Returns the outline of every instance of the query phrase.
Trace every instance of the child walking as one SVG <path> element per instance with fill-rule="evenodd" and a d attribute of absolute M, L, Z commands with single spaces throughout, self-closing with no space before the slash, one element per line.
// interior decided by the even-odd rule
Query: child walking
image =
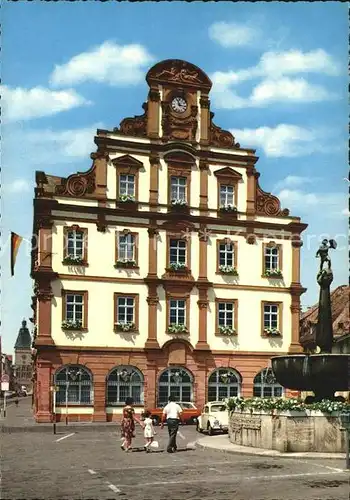
<path fill-rule="evenodd" d="M 153 422 L 151 418 L 151 414 L 149 411 L 145 411 L 143 415 L 144 433 L 145 440 L 146 442 L 144 447 L 146 452 L 150 452 L 150 447 L 152 442 L 153 442 L 155 434 L 156 434 L 154 429 Z"/>

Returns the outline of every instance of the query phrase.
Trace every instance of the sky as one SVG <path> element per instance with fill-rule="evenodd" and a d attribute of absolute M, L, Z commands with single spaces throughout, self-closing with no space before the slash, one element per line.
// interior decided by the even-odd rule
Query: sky
<path fill-rule="evenodd" d="M 316 251 L 322 237 L 335 238 L 339 247 L 331 253 L 334 273 L 333 287 L 348 283 L 348 190 L 347 47 L 347 4 L 339 2 L 239 2 L 193 3 L 181 2 L 111 3 L 95 2 L 9 2 L 2 5 L 2 132 L 1 210 L 2 220 L 1 243 L 1 319 L 3 352 L 11 353 L 22 319 L 31 317 L 30 241 L 32 228 L 33 189 L 36 169 L 61 177 L 91 167 L 90 153 L 95 150 L 93 138 L 97 128 L 114 129 L 124 117 L 142 114 L 141 106 L 147 95 L 146 72 L 156 62 L 171 58 L 184 59 L 202 68 L 214 82 L 210 97 L 216 125 L 231 130 L 242 147 L 256 148 L 261 188 L 280 197 L 282 205 L 309 225 L 303 236 L 301 282 L 308 290 L 302 297 L 303 307 L 318 301 Z M 14 278 L 10 276 L 9 231 L 13 231 L 25 237 L 19 252 Z"/>

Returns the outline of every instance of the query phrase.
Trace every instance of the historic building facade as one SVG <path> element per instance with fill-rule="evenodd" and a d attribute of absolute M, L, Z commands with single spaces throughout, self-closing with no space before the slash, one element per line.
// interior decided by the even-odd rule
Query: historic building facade
<path fill-rule="evenodd" d="M 14 367 L 17 390 L 20 391 L 23 387 L 29 393 L 32 391 L 33 385 L 32 377 L 33 373 L 32 346 L 32 341 L 26 320 L 22 320 L 22 325 L 19 331 L 14 348 L 15 354 L 15 360 Z"/>
<path fill-rule="evenodd" d="M 280 395 L 282 390 L 265 372 L 272 355 L 299 351 L 300 295 L 305 291 L 300 284 L 300 234 L 307 226 L 283 208 L 276 197 L 263 191 L 258 182 L 255 151 L 241 147 L 230 133 L 214 124 L 209 99 L 211 81 L 202 70 L 185 61 L 167 60 L 154 65 L 146 75 L 149 91 L 142 115 L 124 119 L 114 131 L 98 130 L 95 139 L 97 151 L 91 154 L 92 165 L 89 170 L 62 178 L 37 171 L 34 207 L 34 229 L 32 259 L 32 276 L 35 282 L 32 306 L 36 325 L 35 404 L 37 422 L 49 421 L 52 410 L 52 385 L 56 386 L 56 411 L 59 416 L 68 411 L 72 419 L 104 421 L 118 417 L 126 396 L 133 396 L 138 406 L 152 407 L 167 400 L 171 393 L 181 400 L 203 405 L 207 399 L 214 400 L 233 395 Z"/>

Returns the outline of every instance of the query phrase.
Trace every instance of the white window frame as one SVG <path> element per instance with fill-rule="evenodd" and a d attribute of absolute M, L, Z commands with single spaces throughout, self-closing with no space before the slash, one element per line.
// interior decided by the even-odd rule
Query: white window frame
<path fill-rule="evenodd" d="M 270 247 L 266 246 L 264 250 L 264 257 L 265 271 L 270 271 L 281 268 L 280 267 L 279 262 L 279 251 L 277 247 Z"/>
<path fill-rule="evenodd" d="M 186 369 L 182 367 L 172 367 L 168 368 L 161 373 L 158 380 L 158 396 L 157 394 L 158 405 L 167 404 L 169 396 L 173 394 L 172 389 L 179 394 L 178 401 L 180 402 L 184 399 L 183 394 L 183 389 L 186 388 L 190 393 L 190 399 L 189 403 L 193 401 L 193 381 L 194 383 L 193 375 Z M 167 387 L 166 396 L 161 401 L 160 396 L 160 388 Z M 187 377 L 185 381 L 183 381 L 183 377 Z M 188 401 L 187 397 L 185 401 Z"/>
<path fill-rule="evenodd" d="M 235 205 L 234 202 L 235 189 L 234 186 L 230 185 L 220 184 L 220 206 Z"/>
<path fill-rule="evenodd" d="M 174 324 L 186 325 L 186 300 L 184 299 L 169 299 L 169 325 Z M 172 311 L 176 311 L 175 312 L 176 321 L 171 322 L 172 312 Z M 183 310 L 183 321 L 180 322 L 180 312 L 182 312 Z M 183 303 L 183 306 L 179 304 L 179 303 Z"/>
<path fill-rule="evenodd" d="M 67 293 L 65 296 L 65 321 L 80 322 L 83 326 L 84 320 L 84 309 L 85 305 L 84 300 L 84 294 L 78 293 Z M 72 315 L 73 316 L 69 317 L 68 312 L 68 305 L 73 305 L 72 311 Z M 77 301 L 76 298 L 81 297 L 83 301 Z M 80 314 L 79 307 L 81 307 L 81 312 Z"/>
<path fill-rule="evenodd" d="M 134 174 L 120 174 L 119 177 L 119 195 L 124 195 L 135 196 L 135 185 L 136 181 L 135 176 Z"/>
<path fill-rule="evenodd" d="M 135 323 L 135 299 L 136 298 L 125 295 L 126 296 L 118 296 L 117 299 L 117 305 L 116 303 L 117 311 L 117 323 L 125 324 L 134 323 Z M 130 309 L 132 312 L 132 319 L 128 321 L 128 310 L 130 313 Z M 120 310 L 120 309 L 124 310 L 123 316 L 124 316 L 123 320 L 121 319 Z M 132 305 L 127 303 L 128 299 L 132 301 Z M 124 300 L 124 304 L 119 302 L 123 302 Z"/>
<path fill-rule="evenodd" d="M 285 392 L 284 389 L 276 380 L 271 369 L 272 368 L 265 368 L 258 373 L 255 377 L 253 383 L 253 391 L 254 397 L 283 397 Z M 266 394 L 265 390 L 271 391 L 271 396 L 270 394 Z"/>
<path fill-rule="evenodd" d="M 211 373 L 208 379 L 208 393 L 207 402 L 215 401 L 219 401 L 223 399 L 219 395 L 221 389 L 227 388 L 227 393 L 223 398 L 236 397 L 240 397 L 241 391 L 241 378 L 240 374 L 233 369 L 229 368 L 218 368 Z M 222 378 L 224 374 L 229 374 L 231 381 L 227 382 L 223 382 Z M 209 388 L 215 388 L 215 398 L 212 398 L 209 393 Z M 236 389 L 233 391 L 230 389 Z"/>
<path fill-rule="evenodd" d="M 118 237 L 118 259 L 125 260 L 135 260 L 135 237 L 133 234 L 127 233 L 129 234 L 119 234 Z"/>
<path fill-rule="evenodd" d="M 106 406 L 123 406 L 127 397 L 132 397 L 136 405 L 144 405 L 144 377 L 142 372 L 136 367 L 127 365 L 119 366 L 112 369 L 107 378 Z M 139 398 L 136 397 L 134 389 L 139 387 Z M 124 390 L 121 390 L 121 387 L 128 388 L 128 391 Z"/>
<path fill-rule="evenodd" d="M 231 241 L 231 243 L 219 243 L 219 266 L 223 265 L 224 266 L 234 266 L 234 245 Z"/>
<path fill-rule="evenodd" d="M 69 229 L 67 232 L 67 255 L 75 258 L 77 257 L 82 259 L 84 256 L 85 235 L 84 231 Z"/>
<path fill-rule="evenodd" d="M 93 378 L 91 372 L 83 366 L 79 365 L 65 365 L 57 370 L 54 376 L 54 385 L 58 387 L 58 391 L 54 392 L 56 405 L 62 406 L 66 404 L 70 406 L 85 406 L 93 404 Z M 89 386 L 90 388 L 87 399 L 82 401 L 83 386 Z M 63 372 L 65 376 L 63 380 L 60 376 Z M 88 394 L 84 391 L 86 396 Z M 82 374 L 84 377 L 82 380 Z"/>
<path fill-rule="evenodd" d="M 235 306 L 233 302 L 218 302 L 217 306 L 218 308 L 218 327 L 223 326 L 227 327 L 234 328 L 234 322 Z M 224 322 L 220 324 L 220 312 L 224 313 Z M 233 322 L 229 323 L 228 318 L 228 314 L 231 313 L 232 315 L 232 321 Z M 227 306 L 231 306 L 232 307 L 231 311 L 229 310 Z M 220 310 L 220 306 L 224 306 L 225 307 L 221 307 L 221 311 Z"/>
<path fill-rule="evenodd" d="M 187 243 L 185 240 L 181 239 L 171 238 L 169 242 L 169 263 L 172 264 L 182 264 L 186 265 L 187 261 Z M 172 250 L 176 250 L 176 255 L 174 258 L 172 255 Z M 176 242 L 175 246 L 174 242 Z"/>
<path fill-rule="evenodd" d="M 264 330 L 267 329 L 275 329 L 279 330 L 280 329 L 279 320 L 279 304 L 263 304 L 264 311 L 263 312 L 263 326 Z M 274 311 L 273 312 L 272 308 L 276 308 L 278 310 Z M 268 319 L 268 325 L 266 320 L 266 319 Z M 274 319 L 275 317 L 275 322 L 273 321 Z"/>
<path fill-rule="evenodd" d="M 185 202 L 187 201 L 187 179 L 186 177 L 176 176 L 171 176 L 170 182 L 171 194 L 171 200 L 181 200 Z"/>

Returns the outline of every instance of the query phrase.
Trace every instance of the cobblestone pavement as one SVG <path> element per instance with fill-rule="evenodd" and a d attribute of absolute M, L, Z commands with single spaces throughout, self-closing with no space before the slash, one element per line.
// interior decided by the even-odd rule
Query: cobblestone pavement
<path fill-rule="evenodd" d="M 158 430 L 157 438 L 160 444 L 158 451 L 147 454 L 143 451 L 143 438 L 139 427 L 132 452 L 126 453 L 120 449 L 119 432 L 86 432 L 70 435 L 60 430 L 60 434 L 34 433 L 3 434 L 1 439 L 2 471 L 2 500 L 24 499 L 28 500 L 91 499 L 162 500 L 222 500 L 348 500 L 350 491 L 349 472 L 344 470 L 345 460 L 311 460 L 287 459 L 239 455 L 193 447 L 198 436 L 192 425 L 179 428 L 183 438 L 178 437 L 179 452 L 170 455 L 164 451 L 168 430 Z"/>

